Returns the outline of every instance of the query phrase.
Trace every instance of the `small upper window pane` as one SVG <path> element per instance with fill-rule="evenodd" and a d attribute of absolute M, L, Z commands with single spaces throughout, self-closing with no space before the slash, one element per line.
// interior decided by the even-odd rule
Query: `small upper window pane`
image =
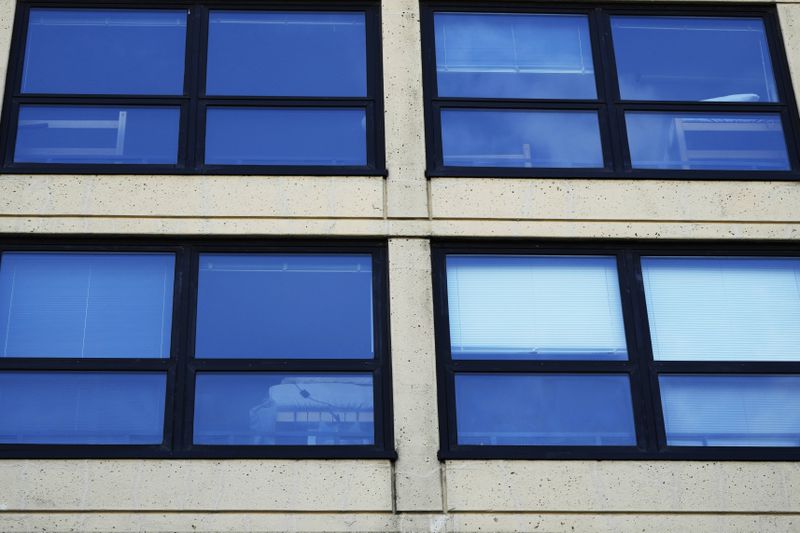
<path fill-rule="evenodd" d="M 777 102 L 778 97 L 771 59 L 763 21 L 759 19 L 735 18 L 615 16 L 611 18 L 614 47 L 621 97 L 625 100 L 653 100 L 731 102 Z"/>
<path fill-rule="evenodd" d="M 374 358 L 371 255 L 356 255 L 202 254 L 200 261 L 195 352 L 197 358 L 311 358 L 334 359 Z"/>
<path fill-rule="evenodd" d="M 627 356 L 616 261 L 613 257 L 503 256 L 468 256 L 452 255 L 447 257 L 447 280 L 452 358 L 461 359 L 626 360 Z"/>
<path fill-rule="evenodd" d="M 362 11 L 349 13 L 299 12 L 214 11 L 210 13 L 206 94 L 216 95 L 357 97 L 366 95 L 366 40 L 365 15 Z"/>
<path fill-rule="evenodd" d="M 800 361 L 800 259 L 648 257 L 641 260 L 654 359 L 659 360 L 742 361 Z"/>
<path fill-rule="evenodd" d="M 168 358 L 170 353 L 174 267 L 174 255 L 166 254 L 5 252 L 0 258 L 0 357 L 82 358 Z"/>
<path fill-rule="evenodd" d="M 152 10 L 92 9 L 47 9 L 33 8 L 30 12 L 21 89 L 25 93 L 92 94 L 183 94 L 187 11 Z"/>
<path fill-rule="evenodd" d="M 596 99 L 596 86 L 587 16 L 579 15 L 461 13 L 436 13 L 434 17 L 435 31 L 438 96 L 455 97 L 587 99 Z"/>

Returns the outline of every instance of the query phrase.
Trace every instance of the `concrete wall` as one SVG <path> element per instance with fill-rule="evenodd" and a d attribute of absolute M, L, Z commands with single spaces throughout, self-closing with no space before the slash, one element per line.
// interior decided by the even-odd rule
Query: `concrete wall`
<path fill-rule="evenodd" d="M 424 179 L 425 167 L 418 4 L 416 0 L 383 0 L 383 40 L 388 178 L 348 177 L 70 176 L 0 176 L 0 233 L 315 236 L 363 236 L 389 239 L 391 324 L 396 445 L 399 461 L 316 461 L 0 460 L 0 531 L 261 530 L 308 531 L 478 531 L 731 532 L 800 531 L 800 466 L 792 463 L 746 462 L 538 461 L 451 461 L 439 464 L 429 243 L 431 238 L 498 237 L 741 239 L 783 240 L 800 238 L 800 184 L 783 182 L 716 182 L 541 179 Z M 780 3 L 779 13 L 796 89 L 800 93 L 800 3 Z M 14 2 L 0 0 L 0 73 L 6 69 Z"/>

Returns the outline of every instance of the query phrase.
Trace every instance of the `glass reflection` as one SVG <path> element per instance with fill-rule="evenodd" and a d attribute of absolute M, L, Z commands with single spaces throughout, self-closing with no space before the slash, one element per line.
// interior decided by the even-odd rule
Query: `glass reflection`
<path fill-rule="evenodd" d="M 372 376 L 364 374 L 330 374 L 324 375 L 248 373 L 199 373 L 197 377 L 193 443 L 212 445 L 374 445 L 374 417 Z"/>

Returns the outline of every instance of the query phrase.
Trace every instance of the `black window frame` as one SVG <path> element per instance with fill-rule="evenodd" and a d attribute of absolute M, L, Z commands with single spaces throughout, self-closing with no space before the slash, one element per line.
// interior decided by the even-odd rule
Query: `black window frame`
<path fill-rule="evenodd" d="M 437 0 L 423 1 L 421 16 L 423 77 L 426 138 L 426 177 L 562 178 L 615 179 L 735 180 L 772 181 L 800 179 L 800 121 L 776 8 L 772 5 L 745 4 L 741 5 L 613 4 L 506 2 L 496 3 Z M 436 12 L 555 14 L 584 15 L 588 18 L 594 64 L 597 95 L 595 100 L 580 100 L 440 97 L 438 93 L 435 51 L 434 16 Z M 621 100 L 619 93 L 609 17 L 615 15 L 761 18 L 764 22 L 779 98 L 779 102 L 750 104 L 731 102 L 652 101 Z M 458 167 L 444 165 L 441 138 L 441 112 L 442 108 L 456 109 L 563 110 L 590 110 L 598 113 L 604 168 L 568 168 Z M 684 170 L 632 169 L 624 115 L 626 111 L 721 112 L 747 112 L 776 113 L 781 116 L 790 170 Z"/>
<path fill-rule="evenodd" d="M 26 358 L 0 357 L 0 371 L 54 371 L 167 372 L 163 442 L 159 445 L 53 444 L 0 444 L 0 458 L 45 458 L 49 459 L 96 458 L 222 459 L 227 458 L 290 459 L 397 459 L 394 446 L 389 329 L 387 243 L 378 241 L 312 241 L 184 239 L 180 240 L 144 239 L 42 239 L 21 238 L 0 240 L 0 262 L 4 252 L 90 252 L 175 253 L 175 269 L 170 357 L 166 359 L 66 358 Z M 371 359 L 194 359 L 194 348 L 199 256 L 204 253 L 369 254 L 372 259 L 373 316 L 375 357 Z M 195 373 L 203 371 L 235 372 L 352 373 L 370 373 L 373 377 L 374 445 L 193 445 L 194 393 Z"/>
<path fill-rule="evenodd" d="M 60 2 L 56 0 L 18 0 L 15 17 L 0 130 L 4 140 L 0 148 L 1 172 L 11 174 L 104 174 L 193 175 L 348 176 L 386 176 L 383 109 L 383 83 L 380 4 L 374 0 L 315 1 L 291 2 L 248 0 L 196 2 L 185 0 L 144 0 L 137 2 L 130 0 L 80 0 Z M 157 95 L 120 95 L 26 94 L 20 91 L 30 8 L 98 9 L 187 10 L 186 50 L 183 94 L 171 96 Z M 361 12 L 365 13 L 367 90 L 365 97 L 288 97 L 210 96 L 205 94 L 209 12 L 214 10 L 231 11 L 294 11 Z M 20 104 L 64 105 L 77 104 L 104 106 L 114 105 L 180 107 L 177 163 L 173 165 L 85 163 L 15 163 L 13 159 L 17 130 L 17 121 Z M 203 160 L 205 145 L 205 111 L 208 106 L 235 108 L 246 107 L 290 108 L 358 108 L 366 111 L 366 166 L 288 165 L 206 165 Z"/>
<path fill-rule="evenodd" d="M 657 361 L 653 359 L 640 258 L 644 256 L 743 257 L 765 258 L 774 257 L 800 258 L 800 248 L 795 244 L 750 244 L 723 242 L 672 242 L 668 243 L 619 241 L 534 241 L 433 241 L 432 246 L 432 266 L 440 445 L 438 456 L 440 460 L 469 459 L 592 459 L 800 461 L 800 447 L 667 446 L 658 378 L 660 374 L 785 374 L 800 375 L 800 362 L 682 361 Z M 446 257 L 451 254 L 485 255 L 584 256 L 614 256 L 617 262 L 623 320 L 628 350 L 628 361 L 452 360 L 451 355 L 447 288 Z M 457 443 L 454 377 L 457 373 L 512 374 L 625 374 L 630 376 L 633 417 L 637 440 L 635 446 L 550 446 L 461 445 Z"/>

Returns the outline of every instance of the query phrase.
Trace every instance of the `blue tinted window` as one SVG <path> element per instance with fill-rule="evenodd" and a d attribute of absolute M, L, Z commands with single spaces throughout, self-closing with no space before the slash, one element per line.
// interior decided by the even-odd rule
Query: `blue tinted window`
<path fill-rule="evenodd" d="M 781 119 L 779 114 L 731 113 L 701 113 L 629 112 L 625 114 L 632 168 L 651 169 L 721 170 L 789 170 L 790 166 Z"/>
<path fill-rule="evenodd" d="M 759 19 L 687 17 L 645 17 L 622 16 L 611 18 L 615 54 L 621 97 L 628 100 L 656 100 L 754 102 L 777 102 L 778 96 L 763 21 Z"/>
<path fill-rule="evenodd" d="M 372 376 L 368 374 L 331 374 L 199 373 L 197 377 L 194 424 L 194 444 L 215 445 L 374 445 L 374 417 Z"/>
<path fill-rule="evenodd" d="M 458 440 L 459 445 L 546 445 L 619 446 L 636 444 L 629 379 L 623 375 L 586 375 L 463 374 L 455 376 L 456 409 Z"/>
<path fill-rule="evenodd" d="M 346 13 L 214 11 L 210 13 L 206 94 L 221 95 L 277 96 L 366 96 L 366 44 L 365 15 L 361 12 Z"/>
<path fill-rule="evenodd" d="M 200 260 L 196 338 L 196 358 L 373 358 L 373 346 L 372 268 L 370 255 L 203 254 Z"/>
<path fill-rule="evenodd" d="M 659 379 L 668 446 L 800 446 L 800 376 L 748 375 L 661 375 Z"/>
<path fill-rule="evenodd" d="M 187 16 L 186 11 L 99 9 L 44 9 L 34 8 L 30 11 L 21 88 L 23 93 L 98 94 L 183 94 L 184 66 Z"/>
<path fill-rule="evenodd" d="M 211 165 L 258 165 L 363 166 L 367 164 L 366 147 L 366 115 L 364 109 L 296 108 L 289 109 L 271 108 L 220 108 L 209 108 L 207 115 L 205 150 L 205 163 Z"/>
<path fill-rule="evenodd" d="M 597 113 L 592 111 L 528 111 L 506 110 L 465 110 L 447 109 L 441 111 L 442 147 L 444 164 L 450 166 L 475 167 L 514 167 L 518 168 L 547 167 L 569 168 L 573 167 L 594 168 L 604 167 Z"/>
<path fill-rule="evenodd" d="M 588 16 L 578 15 L 460 13 L 436 13 L 434 17 L 438 95 L 454 97 L 592 99 L 597 97 L 588 22 Z"/>
<path fill-rule="evenodd" d="M 163 437 L 166 379 L 164 373 L 80 372 L 0 372 L 0 443 L 9 444 L 161 444 Z"/>
<path fill-rule="evenodd" d="M 161 164 L 176 164 L 178 155 L 178 139 L 180 115 L 179 108 L 120 107 L 108 106 L 99 107 L 79 106 L 23 105 L 20 109 L 14 158 L 14 162 L 49 163 Z"/>
<path fill-rule="evenodd" d="M 168 358 L 170 351 L 174 266 L 174 256 L 169 254 L 22 253 L 6 252 L 0 258 L 0 354 L 4 357 L 137 358 Z"/>

